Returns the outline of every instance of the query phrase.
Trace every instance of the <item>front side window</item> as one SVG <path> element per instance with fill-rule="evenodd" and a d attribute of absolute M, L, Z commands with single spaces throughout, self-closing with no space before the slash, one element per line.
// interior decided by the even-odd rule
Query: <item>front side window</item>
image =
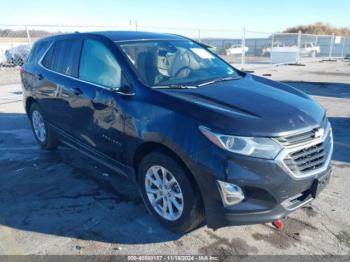
<path fill-rule="evenodd" d="M 188 40 L 152 40 L 145 41 L 122 43 L 118 45 L 125 54 L 143 82 L 145 84 L 152 87 L 161 86 L 198 84 L 212 80 L 231 77 L 239 77 L 239 73 L 223 61 L 196 43 Z"/>
<path fill-rule="evenodd" d="M 121 69 L 118 63 L 109 49 L 105 45 L 98 41 L 88 39 L 84 41 L 81 55 L 79 71 L 79 79 L 87 81 L 96 84 L 111 88 L 117 88 L 121 87 Z"/>

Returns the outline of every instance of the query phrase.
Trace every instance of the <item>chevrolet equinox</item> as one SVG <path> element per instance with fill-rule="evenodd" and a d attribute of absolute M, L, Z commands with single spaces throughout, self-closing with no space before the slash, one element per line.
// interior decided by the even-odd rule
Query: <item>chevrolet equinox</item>
<path fill-rule="evenodd" d="M 213 229 L 225 226 L 271 222 L 283 217 L 314 199 L 328 183 L 331 170 L 330 162 L 333 148 L 332 130 L 323 108 L 304 93 L 288 85 L 239 71 L 223 60 L 200 43 L 178 35 L 127 31 L 119 32 L 76 33 L 48 37 L 35 42 L 27 61 L 21 70 L 25 110 L 29 117 L 36 140 L 43 149 L 55 149 L 59 143 L 72 147 L 118 173 L 133 179 L 137 183 L 147 210 L 167 228 L 176 232 L 187 232 L 204 222 Z"/>

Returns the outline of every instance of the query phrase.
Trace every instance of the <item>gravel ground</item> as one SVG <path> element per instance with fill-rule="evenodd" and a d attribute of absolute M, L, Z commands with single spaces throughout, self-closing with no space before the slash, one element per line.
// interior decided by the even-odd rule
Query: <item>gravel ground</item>
<path fill-rule="evenodd" d="M 292 214 L 284 220 L 286 226 L 282 231 L 278 231 L 268 224 L 224 228 L 214 231 L 205 226 L 185 235 L 173 234 L 162 228 L 146 211 L 140 200 L 135 185 L 122 177 L 112 173 L 91 160 L 70 149 L 62 147 L 55 151 L 43 151 L 38 148 L 31 132 L 28 120 L 23 110 L 20 85 L 18 83 L 18 70 L 0 70 L 0 200 L 0 254 L 143 254 L 193 254 L 220 255 L 224 258 L 231 255 L 263 254 L 270 255 L 324 254 L 337 255 L 350 255 L 350 198 L 349 192 L 350 179 L 348 175 L 350 170 L 350 66 L 345 62 L 324 62 L 301 66 L 285 66 L 256 70 L 256 74 L 260 75 L 264 74 L 273 79 L 288 81 L 296 87 L 309 93 L 327 109 L 334 130 L 335 146 L 333 161 L 334 170 L 330 184 L 316 200 Z"/>
<path fill-rule="evenodd" d="M 0 85 L 6 85 L 11 84 L 20 83 L 19 68 L 17 67 L 0 67 Z"/>

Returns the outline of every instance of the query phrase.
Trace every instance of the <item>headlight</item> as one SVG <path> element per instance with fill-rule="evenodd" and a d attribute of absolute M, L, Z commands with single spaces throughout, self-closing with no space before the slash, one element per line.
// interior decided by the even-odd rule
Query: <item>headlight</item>
<path fill-rule="evenodd" d="M 251 137 L 233 136 L 214 133 L 210 129 L 203 126 L 198 127 L 202 133 L 212 142 L 216 145 L 231 152 L 243 155 L 267 159 L 274 159 L 283 147 L 273 140 L 269 138 L 257 137 Z"/>

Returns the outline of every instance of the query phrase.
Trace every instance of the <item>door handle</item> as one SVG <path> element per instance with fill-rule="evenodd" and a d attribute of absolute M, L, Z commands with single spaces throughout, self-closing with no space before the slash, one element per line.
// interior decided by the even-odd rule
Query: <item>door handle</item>
<path fill-rule="evenodd" d="M 72 92 L 76 95 L 77 95 L 77 96 L 82 94 L 83 93 L 81 89 L 79 88 L 72 88 Z"/>

